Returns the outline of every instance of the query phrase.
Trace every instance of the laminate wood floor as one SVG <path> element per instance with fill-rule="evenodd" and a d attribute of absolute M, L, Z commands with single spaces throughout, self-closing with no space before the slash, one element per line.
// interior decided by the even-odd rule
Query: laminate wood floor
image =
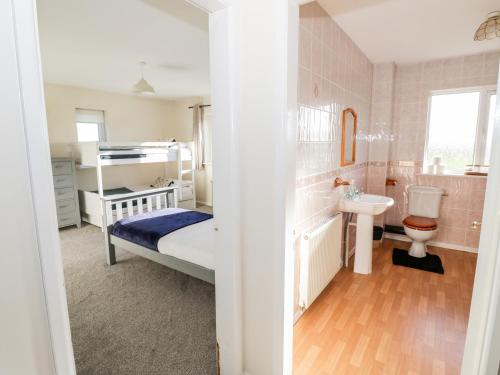
<path fill-rule="evenodd" d="M 353 257 L 350 267 L 342 269 L 309 309 L 305 313 L 294 327 L 294 375 L 309 374 L 319 375 L 330 374 L 419 374 L 427 375 L 459 374 L 463 352 L 476 263 L 476 254 L 430 247 L 429 252 L 440 255 L 445 271 L 443 275 L 392 265 L 392 247 L 407 249 L 410 243 L 385 240 L 383 246 L 374 250 L 372 275 L 360 275 L 352 272 Z"/>

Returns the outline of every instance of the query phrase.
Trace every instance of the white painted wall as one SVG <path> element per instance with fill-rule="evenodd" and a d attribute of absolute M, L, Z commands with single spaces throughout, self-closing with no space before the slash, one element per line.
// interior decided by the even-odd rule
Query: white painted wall
<path fill-rule="evenodd" d="M 159 141 L 169 136 L 170 131 L 174 129 L 175 125 L 171 119 L 171 101 L 108 92 L 83 88 L 46 83 L 44 87 L 47 112 L 47 119 L 51 146 L 63 143 L 71 143 L 77 141 L 75 121 L 75 108 L 104 110 L 107 136 L 109 141 Z"/>
<path fill-rule="evenodd" d="M 215 274 L 216 304 L 216 333 L 219 351 L 221 375 L 241 374 L 243 369 L 242 336 L 242 323 L 241 238 L 239 195 L 239 159 L 237 155 L 237 143 L 238 129 L 235 125 L 232 112 L 233 102 L 232 90 L 233 80 L 227 72 L 235 67 L 229 57 L 233 44 L 229 34 L 231 15 L 231 8 L 218 10 L 210 15 L 210 73 L 212 81 L 212 90 L 213 118 L 217 120 L 213 124 L 213 159 L 216 165 L 214 169 L 214 216 L 216 224 L 215 246 L 218 250 L 215 257 L 216 270 Z M 213 0 L 195 0 L 200 7 L 210 7 Z"/>
<path fill-rule="evenodd" d="M 195 104 L 202 104 L 209 101 L 209 98 L 197 97 L 190 97 L 188 98 L 184 98 L 171 101 L 170 107 L 171 105 L 170 119 L 172 126 L 171 132 L 176 139 L 180 141 L 192 141 L 193 137 L 193 112 L 189 107 Z"/>
<path fill-rule="evenodd" d="M 221 350 L 224 374 L 238 374 L 237 368 L 240 357 L 233 359 L 226 357 L 234 352 L 230 345 L 241 346 L 241 365 L 243 373 L 255 375 L 290 373 L 292 322 L 292 300 L 293 286 L 288 284 L 293 277 L 293 248 L 289 243 L 293 222 L 288 220 L 293 203 L 288 194 L 294 191 L 295 168 L 294 159 L 296 110 L 294 101 L 297 89 L 296 85 L 289 85 L 289 59 L 293 61 L 290 67 L 292 80 L 296 80 L 298 12 L 296 4 L 292 6 L 294 17 L 289 16 L 289 0 L 257 0 L 251 1 L 235 0 L 218 20 L 223 24 L 213 24 L 216 19 L 211 18 L 211 34 L 214 29 L 218 41 L 227 42 L 227 50 L 211 50 L 215 55 L 211 62 L 212 69 L 214 128 L 214 206 L 218 229 L 216 262 L 217 334 Z M 296 54 L 289 55 L 289 28 L 296 31 L 290 41 Z M 292 110 L 289 106 L 288 88 L 292 90 Z"/>
<path fill-rule="evenodd" d="M 41 262 L 41 254 L 48 255 L 47 250 L 57 255 L 59 249 L 57 238 L 54 196 L 47 196 L 52 184 L 50 170 L 48 140 L 43 119 L 43 102 L 33 4 L 31 1 L 20 0 L 15 2 L 0 2 L 0 49 L 1 53 L 0 86 L 0 99 L 3 103 L 0 109 L 1 137 L 5 141 L 0 151 L 0 167 L 4 173 L 0 190 L 3 197 L 0 204 L 0 210 L 6 214 L 0 217 L 1 238 L 0 253 L 0 374 L 37 374 L 44 375 L 59 374 L 74 374 L 74 365 L 69 337 L 69 322 L 67 314 L 60 257 L 46 257 L 45 262 Z M 34 136 L 43 147 L 27 148 Z M 51 231 L 45 231 L 44 223 L 40 226 L 42 217 L 47 226 L 51 226 Z M 52 285 L 51 293 L 45 293 L 44 285 Z M 34 181 L 40 171 L 44 172 L 43 177 Z M 53 301 L 53 305 L 47 307 L 46 301 Z M 50 264 L 52 272 L 47 273 Z"/>

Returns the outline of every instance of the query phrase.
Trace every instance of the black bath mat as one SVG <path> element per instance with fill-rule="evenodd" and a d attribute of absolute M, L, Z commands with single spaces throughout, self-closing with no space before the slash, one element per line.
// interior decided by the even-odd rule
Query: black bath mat
<path fill-rule="evenodd" d="M 407 250 L 403 250 L 395 248 L 393 251 L 392 259 L 394 265 L 399 265 L 431 272 L 439 273 L 440 274 L 444 274 L 444 269 L 441 260 L 439 256 L 427 253 L 426 257 L 422 258 L 418 258 L 410 256 Z"/>

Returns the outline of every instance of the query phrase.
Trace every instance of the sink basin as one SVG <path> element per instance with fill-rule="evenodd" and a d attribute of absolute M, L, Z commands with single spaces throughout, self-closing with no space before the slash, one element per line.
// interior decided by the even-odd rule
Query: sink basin
<path fill-rule="evenodd" d="M 359 214 L 378 215 L 384 212 L 394 204 L 394 200 L 391 198 L 383 196 L 368 194 L 362 194 L 357 198 L 352 200 L 342 199 L 339 204 L 339 208 L 341 211 L 354 213 Z"/>
<path fill-rule="evenodd" d="M 362 194 L 353 200 L 343 199 L 339 202 L 339 209 L 344 212 L 357 213 L 356 232 L 355 260 L 354 267 L 354 272 L 362 274 L 370 274 L 372 270 L 372 248 L 374 215 L 379 215 L 394 205 L 394 200 L 388 197 L 369 194 Z"/>

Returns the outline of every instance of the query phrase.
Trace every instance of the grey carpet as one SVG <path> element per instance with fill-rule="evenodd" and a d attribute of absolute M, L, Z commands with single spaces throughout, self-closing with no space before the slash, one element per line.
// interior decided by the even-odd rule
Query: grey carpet
<path fill-rule="evenodd" d="M 196 375 L 215 374 L 215 295 L 213 286 L 150 261 L 117 249 L 117 264 L 111 267 L 105 266 L 103 235 L 99 228 L 85 224 L 81 229 L 71 228 L 60 231 L 72 337 L 78 375 L 97 374 L 143 375 L 169 374 Z"/>

